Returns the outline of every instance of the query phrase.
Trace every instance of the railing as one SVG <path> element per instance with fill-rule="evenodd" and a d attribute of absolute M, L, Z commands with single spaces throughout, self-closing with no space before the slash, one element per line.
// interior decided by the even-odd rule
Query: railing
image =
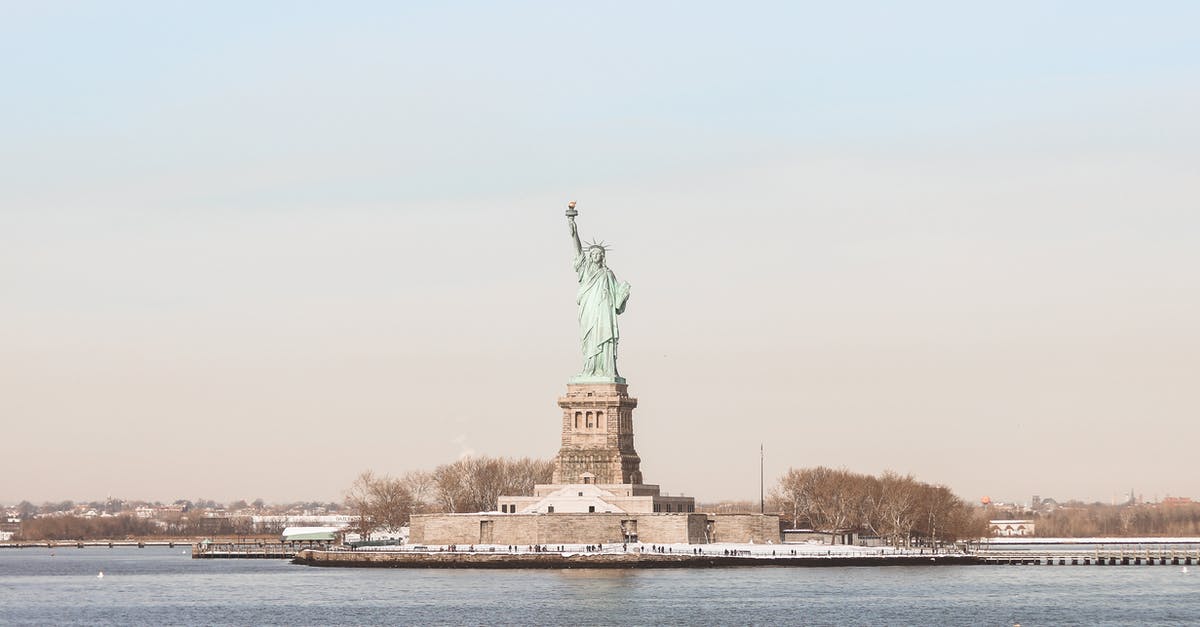
<path fill-rule="evenodd" d="M 990 549 L 982 550 L 977 553 L 978 557 L 986 563 L 1002 564 L 1049 565 L 1187 565 L 1200 564 L 1200 548 L 1122 548 L 1108 549 L 1099 548 L 1060 549 L 998 550 Z"/>

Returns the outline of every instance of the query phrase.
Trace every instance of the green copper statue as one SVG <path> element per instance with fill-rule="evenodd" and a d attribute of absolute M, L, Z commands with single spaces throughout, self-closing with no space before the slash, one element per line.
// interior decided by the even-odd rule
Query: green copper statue
<path fill-rule="evenodd" d="M 585 248 L 581 243 L 575 222 L 575 202 L 571 200 L 567 213 L 570 231 L 575 250 L 574 267 L 578 276 L 577 306 L 580 329 L 580 343 L 584 362 L 582 371 L 571 380 L 576 383 L 603 382 L 625 383 L 624 379 L 619 376 L 616 365 L 619 336 L 617 316 L 624 312 L 630 290 L 629 282 L 618 282 L 614 274 L 605 264 L 606 247 L 603 242 L 590 244 Z"/>

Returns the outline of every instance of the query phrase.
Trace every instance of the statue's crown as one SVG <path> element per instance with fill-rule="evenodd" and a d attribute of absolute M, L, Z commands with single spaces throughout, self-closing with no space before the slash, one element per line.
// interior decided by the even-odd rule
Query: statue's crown
<path fill-rule="evenodd" d="M 594 249 L 600 249 L 605 252 L 607 252 L 612 249 L 602 240 L 598 241 L 594 240 L 587 244 L 586 248 L 589 250 Z"/>

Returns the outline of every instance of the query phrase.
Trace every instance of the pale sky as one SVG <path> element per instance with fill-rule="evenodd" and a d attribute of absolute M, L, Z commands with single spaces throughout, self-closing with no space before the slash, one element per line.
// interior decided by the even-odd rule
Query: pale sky
<path fill-rule="evenodd" d="M 790 466 L 830 465 L 873 474 L 889 468 L 976 498 L 1027 502 L 1031 495 L 1106 501 L 1125 493 L 1200 497 L 1200 476 L 1191 469 L 1200 432 L 1200 110 L 1200 5 L 1191 2 L 837 3 L 347 3 L 11 2 L 0 10 L 0 502 L 99 499 L 337 500 L 361 470 L 397 474 L 452 461 L 464 454 L 552 457 L 559 447 L 559 396 L 579 365 L 566 201 L 579 201 L 581 235 L 610 242 L 609 266 L 633 289 L 622 323 L 619 367 L 640 403 L 633 420 L 646 481 L 703 499 L 758 498 L 759 443 L 765 443 L 767 485 Z"/>

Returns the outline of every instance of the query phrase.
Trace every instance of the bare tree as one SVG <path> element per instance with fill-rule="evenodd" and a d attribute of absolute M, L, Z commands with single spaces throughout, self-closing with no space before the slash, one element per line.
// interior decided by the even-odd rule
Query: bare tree
<path fill-rule="evenodd" d="M 450 464 L 441 465 L 432 472 L 436 505 L 443 511 L 452 512 L 487 511 L 494 509 L 501 495 L 526 495 L 532 493 L 534 485 L 551 481 L 553 462 L 528 458 L 517 459 L 482 457 L 467 457 Z"/>
<path fill-rule="evenodd" d="M 793 527 L 798 527 L 802 524 L 812 526 L 811 488 L 808 483 L 809 475 L 803 470 L 789 469 L 778 481 L 777 485 L 773 492 L 773 499 L 782 514 L 789 518 Z"/>
<path fill-rule="evenodd" d="M 884 500 L 883 492 L 884 488 L 882 482 L 876 477 L 869 475 L 864 478 L 861 496 L 858 502 L 858 512 L 857 516 L 860 528 L 869 532 L 875 536 L 883 536 L 882 518 L 879 513 L 881 505 Z"/>
<path fill-rule="evenodd" d="M 891 543 L 896 546 L 911 546 L 911 536 L 919 512 L 918 501 L 921 489 L 911 475 L 902 476 L 887 470 L 881 477 L 882 498 L 879 509 L 881 523 L 884 531 L 891 539 Z"/>
<path fill-rule="evenodd" d="M 980 531 L 979 515 L 945 487 L 921 483 L 912 478 L 889 471 L 878 477 L 825 467 L 790 469 L 781 477 L 772 493 L 772 506 L 786 518 L 790 515 L 793 526 L 806 525 L 818 530 L 834 532 L 853 529 L 888 538 L 893 545 L 911 545 L 913 535 L 925 536 L 934 543 L 954 540 Z"/>
<path fill-rule="evenodd" d="M 389 477 L 378 478 L 371 486 L 371 508 L 370 512 L 374 523 L 379 527 L 389 529 L 397 529 L 408 524 L 414 501 L 403 480 Z"/>
<path fill-rule="evenodd" d="M 925 484 L 920 484 L 917 489 L 919 507 L 921 514 L 917 522 L 918 529 L 927 537 L 929 544 L 936 546 L 942 541 L 949 532 L 948 527 L 953 510 L 962 502 L 945 486 L 936 486 Z"/>
<path fill-rule="evenodd" d="M 821 528 L 831 531 L 844 530 L 857 525 L 858 503 L 866 493 L 863 485 L 865 476 L 855 474 L 843 469 L 832 469 L 824 467 L 814 469 L 812 484 L 813 495 L 812 506 L 820 521 Z"/>
<path fill-rule="evenodd" d="M 376 527 L 372 514 L 372 486 L 377 479 L 373 471 L 365 470 L 358 476 L 347 491 L 345 498 L 346 505 L 357 517 L 355 523 L 351 528 L 363 538 L 367 538 Z"/>
<path fill-rule="evenodd" d="M 401 477 L 413 500 L 413 513 L 424 513 L 433 511 L 435 502 L 437 485 L 431 472 L 423 471 L 412 471 Z"/>
<path fill-rule="evenodd" d="M 357 517 L 353 529 L 366 539 L 373 532 L 381 528 L 394 529 L 408 524 L 415 502 L 405 480 L 377 475 L 368 469 L 359 475 L 346 493 L 345 504 Z"/>
<path fill-rule="evenodd" d="M 862 526 L 863 502 L 869 495 L 867 487 L 869 477 L 840 469 L 833 469 L 821 466 L 807 469 L 789 469 L 781 479 L 773 492 L 773 503 L 783 511 L 790 510 L 792 526 L 806 525 L 816 529 L 833 531 Z"/>
<path fill-rule="evenodd" d="M 397 528 L 408 524 L 412 514 L 436 511 L 455 512 L 492 511 L 501 495 L 531 495 L 535 484 L 550 482 L 554 465 L 550 461 L 526 458 L 516 459 L 481 457 L 470 457 L 437 467 L 433 472 L 414 471 L 397 478 L 377 474 L 369 470 L 360 473 L 345 494 L 345 506 L 356 515 L 354 529 L 364 537 L 381 528 Z"/>

